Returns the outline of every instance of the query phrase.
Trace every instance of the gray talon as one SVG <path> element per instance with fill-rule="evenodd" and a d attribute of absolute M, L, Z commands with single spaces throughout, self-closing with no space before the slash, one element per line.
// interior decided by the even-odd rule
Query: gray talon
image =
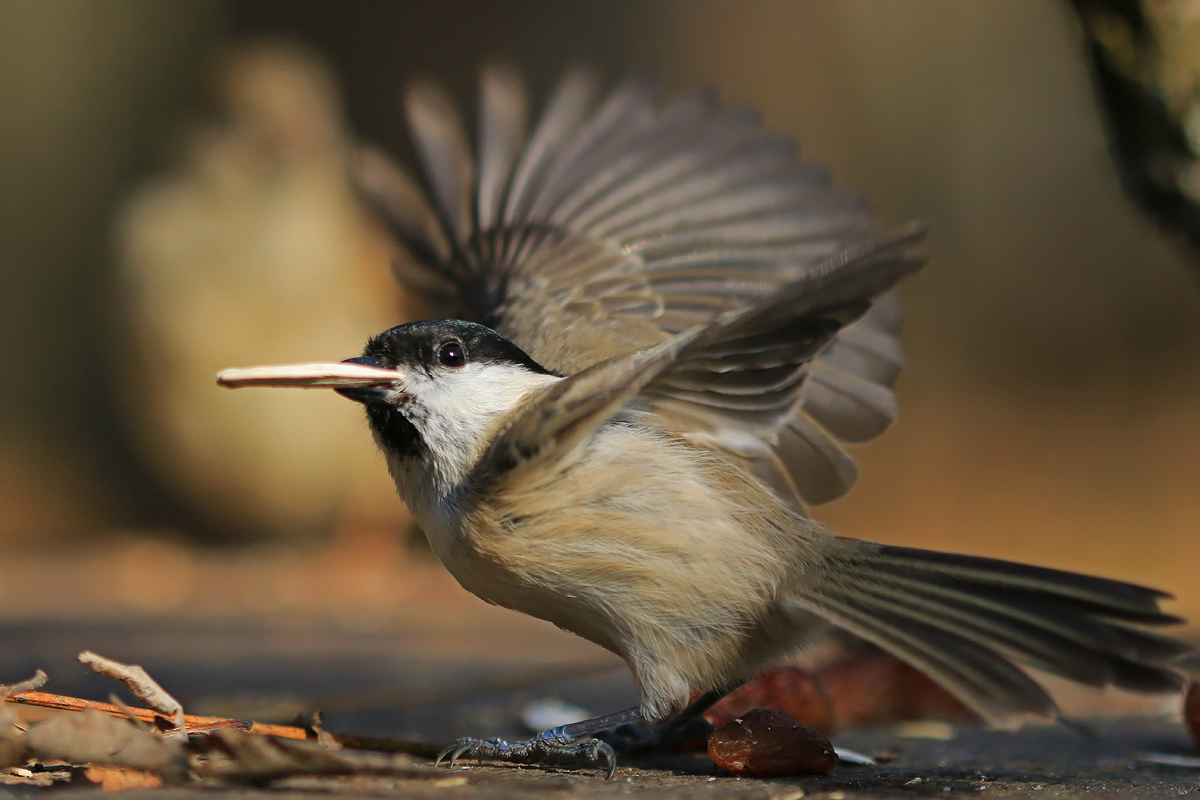
<path fill-rule="evenodd" d="M 459 758 L 466 752 L 472 749 L 473 745 L 476 744 L 476 740 L 472 739 L 467 739 L 463 740 L 459 740 L 458 745 L 454 750 L 450 760 L 449 767 L 453 767 Z"/>
<path fill-rule="evenodd" d="M 471 747 L 473 743 L 479 741 L 469 738 L 464 738 L 453 741 L 439 752 L 434 762 L 434 767 L 439 766 L 442 761 L 449 755 L 448 768 L 452 768 L 458 759 L 465 751 Z"/>

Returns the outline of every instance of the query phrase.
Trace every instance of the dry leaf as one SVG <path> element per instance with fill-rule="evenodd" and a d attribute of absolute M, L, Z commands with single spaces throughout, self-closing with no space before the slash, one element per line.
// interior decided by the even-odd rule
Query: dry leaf
<path fill-rule="evenodd" d="M 87 768 L 85 775 L 89 781 L 100 784 L 102 789 L 107 792 L 116 792 L 131 789 L 155 788 L 163 786 L 163 780 L 157 775 L 141 771 L 111 766 L 93 765 Z"/>
<path fill-rule="evenodd" d="M 78 714 L 64 714 L 50 718 L 32 727 L 25 737 L 26 746 L 33 756 L 45 760 L 55 760 L 76 764 L 93 764 L 119 766 L 155 773 L 170 781 L 183 780 L 187 771 L 186 757 L 176 740 L 166 740 L 138 728 L 128 721 L 89 710 Z"/>
<path fill-rule="evenodd" d="M 83 651 L 77 656 L 80 662 L 90 667 L 93 672 L 124 684 L 135 695 L 153 709 L 169 717 L 175 718 L 177 728 L 183 728 L 184 712 L 181 704 L 155 681 L 141 666 L 126 664 L 101 656 L 91 651 Z"/>
<path fill-rule="evenodd" d="M 43 787 L 48 787 L 57 782 L 69 782 L 71 777 L 70 771 L 64 770 L 48 770 L 40 769 L 36 770 L 23 767 L 12 767 L 0 771 L 0 784 L 11 785 L 23 785 Z"/>

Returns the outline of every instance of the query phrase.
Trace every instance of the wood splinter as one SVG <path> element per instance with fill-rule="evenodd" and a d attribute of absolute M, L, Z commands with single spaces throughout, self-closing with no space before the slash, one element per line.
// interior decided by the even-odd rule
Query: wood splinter
<path fill-rule="evenodd" d="M 337 363 L 309 363 L 226 369 L 217 375 L 217 383 L 228 388 L 236 388 L 253 386 L 264 387 L 321 388 L 386 386 L 404 379 L 404 374 L 396 370 L 371 367 L 358 364 L 341 362 Z"/>
<path fill-rule="evenodd" d="M 42 669 L 38 669 L 33 677 L 10 685 L 0 685 L 0 701 L 7 700 L 10 696 L 22 693 L 29 692 L 39 689 L 46 684 L 48 680 L 48 676 Z"/>
<path fill-rule="evenodd" d="M 92 672 L 123 683 L 137 697 L 148 705 L 152 709 L 168 717 L 173 717 L 177 731 L 185 735 L 187 731 L 185 714 L 181 703 L 160 686 L 141 666 L 126 664 L 112 660 L 90 651 L 85 650 L 78 655 L 78 660 L 91 668 Z"/>

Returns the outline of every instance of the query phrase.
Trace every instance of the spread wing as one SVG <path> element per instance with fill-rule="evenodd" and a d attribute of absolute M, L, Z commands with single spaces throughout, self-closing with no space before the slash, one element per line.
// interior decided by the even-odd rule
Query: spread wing
<path fill-rule="evenodd" d="M 740 385 L 756 385 L 756 402 L 738 430 L 756 439 L 769 440 L 790 424 L 795 402 L 788 398 L 790 385 L 802 383 L 813 359 L 835 339 L 839 331 L 862 316 L 875 296 L 921 265 L 919 261 L 905 257 L 904 247 L 914 231 L 901 229 L 855 245 L 816 265 L 809 273 L 755 306 L 723 313 L 706 325 L 696 326 L 653 347 L 597 364 L 540 391 L 517 409 L 476 466 L 475 481 L 531 466 L 544 469 L 546 460 L 557 459 L 639 397 L 654 410 L 661 403 L 679 404 L 683 414 L 705 414 L 690 407 L 705 408 L 708 398 L 690 396 L 711 394 L 711 375 L 726 375 L 728 365 L 745 374 Z"/>
<path fill-rule="evenodd" d="M 398 277 L 439 305 L 441 314 L 483 322 L 501 331 L 547 368 L 572 375 L 605 360 L 646 350 L 730 311 L 751 307 L 803 280 L 850 245 L 881 233 L 859 199 L 832 186 L 824 169 L 799 161 L 790 140 L 763 132 L 756 114 L 746 109 L 722 109 L 711 92 L 695 92 L 661 106 L 647 81 L 630 80 L 603 96 L 590 72 L 572 71 L 562 79 L 537 123 L 529 130 L 525 86 L 510 72 L 492 67 L 483 72 L 476 156 L 454 105 L 433 83 L 417 82 L 407 91 L 406 104 L 413 139 L 424 169 L 428 193 L 378 150 L 363 150 L 359 172 L 362 186 L 415 258 L 398 266 Z M 825 502 L 848 491 L 858 471 L 840 445 L 873 439 L 896 415 L 890 387 L 902 365 L 897 300 L 885 295 L 798 372 L 789 361 L 763 366 L 777 356 L 767 351 L 715 357 L 655 387 L 648 397 L 664 425 L 731 451 L 791 501 Z M 786 409 L 787 425 L 763 425 L 782 410 Z M 907 253 L 891 248 L 889 257 L 907 261 Z"/>

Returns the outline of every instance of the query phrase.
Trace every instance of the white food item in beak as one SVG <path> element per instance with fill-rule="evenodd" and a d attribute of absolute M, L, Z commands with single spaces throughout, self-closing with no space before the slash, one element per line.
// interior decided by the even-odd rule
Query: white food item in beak
<path fill-rule="evenodd" d="M 401 371 L 365 366 L 357 363 L 308 363 L 223 369 L 216 377 L 218 384 L 229 388 L 252 387 L 329 388 L 345 388 L 383 386 L 391 385 L 403 380 L 404 375 Z"/>

